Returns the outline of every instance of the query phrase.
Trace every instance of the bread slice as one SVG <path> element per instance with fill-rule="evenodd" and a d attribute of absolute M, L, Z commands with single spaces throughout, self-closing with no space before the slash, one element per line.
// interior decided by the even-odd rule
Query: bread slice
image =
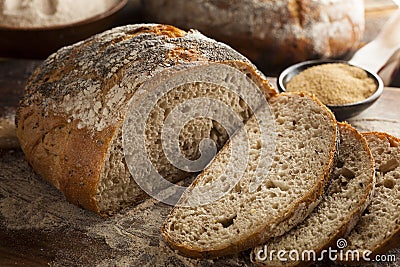
<path fill-rule="evenodd" d="M 129 170 L 125 160 L 122 139 L 122 127 L 130 101 L 138 92 L 150 95 L 152 91 L 141 90 L 144 83 L 159 82 L 160 76 L 170 80 L 184 73 L 189 78 L 197 78 L 193 69 L 202 68 L 205 73 L 209 63 L 220 62 L 250 78 L 267 98 L 276 93 L 264 78 L 246 58 L 228 46 L 206 37 L 196 31 L 186 32 L 171 26 L 155 24 L 138 24 L 115 28 L 59 50 L 43 62 L 29 79 L 24 98 L 21 102 L 17 115 L 17 135 L 27 159 L 35 171 L 62 191 L 70 202 L 103 215 L 111 214 L 128 205 L 142 201 L 147 195 L 136 183 Z M 229 107 L 242 121 L 246 121 L 252 114 L 252 108 L 229 88 L 205 81 L 192 80 L 188 82 L 183 83 L 159 98 L 148 118 L 146 133 L 146 150 L 142 154 L 147 154 L 158 172 L 170 182 L 176 182 L 194 174 L 177 168 L 169 162 L 162 149 L 161 137 L 163 124 L 169 113 L 177 106 L 191 99 L 204 97 L 220 101 Z M 217 122 L 207 118 L 199 118 L 188 122 L 182 130 L 179 139 L 180 150 L 189 159 L 196 159 L 199 155 L 199 143 L 207 137 L 216 143 L 217 148 L 221 148 L 228 138 L 227 132 Z M 226 72 L 212 72 L 209 77 L 230 80 L 233 76 Z M 138 117 L 144 117 L 149 114 L 142 114 Z"/>
<path fill-rule="evenodd" d="M 321 202 L 307 218 L 290 231 L 282 236 L 270 239 L 265 243 L 253 249 L 251 256 L 251 260 L 257 264 L 263 266 L 304 266 L 312 263 L 313 256 L 302 258 L 303 252 L 308 250 L 315 252 L 316 257 L 320 257 L 321 251 L 331 246 L 336 245 L 336 240 L 347 235 L 357 222 L 365 208 L 370 202 L 372 196 L 375 183 L 374 164 L 370 150 L 364 137 L 348 124 L 344 123 L 338 123 L 340 134 L 339 156 L 335 167 L 329 188 Z M 292 250 L 297 251 L 299 257 L 293 254 L 290 258 L 288 254 Z M 276 252 L 280 250 L 286 251 L 285 255 L 278 256 Z"/>
<path fill-rule="evenodd" d="M 283 234 L 305 218 L 318 203 L 328 182 L 336 151 L 337 131 L 336 122 L 331 112 L 317 100 L 302 93 L 287 93 L 271 98 L 269 102 L 271 110 L 275 117 L 275 151 L 270 169 L 267 163 L 269 159 L 261 156 L 262 142 L 259 126 L 254 117 L 248 121 L 243 129 L 250 136 L 235 135 L 211 163 L 196 179 L 189 188 L 186 195 L 182 198 L 180 204 L 190 201 L 191 193 L 201 186 L 213 183 L 220 178 L 224 185 L 237 177 L 243 176 L 235 187 L 220 198 L 207 204 L 195 206 L 184 205 L 176 206 L 165 220 L 162 229 L 162 235 L 171 247 L 186 255 L 194 257 L 213 257 L 231 254 L 253 247 L 272 237 Z M 243 173 L 237 168 L 232 173 L 224 174 L 231 159 L 230 155 L 233 143 L 238 144 L 240 150 L 245 150 L 249 145 L 248 163 Z M 250 190 L 249 186 L 257 172 L 257 167 L 261 167 L 262 183 L 254 192 Z"/>
<path fill-rule="evenodd" d="M 350 263 L 359 265 L 363 258 L 363 254 L 372 261 L 377 254 L 383 254 L 393 247 L 400 248 L 400 139 L 385 133 L 374 132 L 364 133 L 363 134 L 367 141 L 375 161 L 375 165 L 377 181 L 375 192 L 370 205 L 366 209 L 358 223 L 346 238 L 347 244 L 343 252 L 344 256 L 349 251 L 358 252 L 359 260 L 350 256 L 337 259 L 348 264 Z"/>

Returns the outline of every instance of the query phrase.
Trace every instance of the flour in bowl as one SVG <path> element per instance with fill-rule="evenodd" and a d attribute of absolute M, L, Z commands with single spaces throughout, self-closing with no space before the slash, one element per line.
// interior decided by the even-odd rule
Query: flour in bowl
<path fill-rule="evenodd" d="M 0 27 L 23 28 L 37 28 L 53 26 L 58 26 L 71 23 L 78 22 L 102 13 L 106 11 L 116 4 L 119 0 L 91 0 L 87 1 L 77 0 L 0 0 Z"/>

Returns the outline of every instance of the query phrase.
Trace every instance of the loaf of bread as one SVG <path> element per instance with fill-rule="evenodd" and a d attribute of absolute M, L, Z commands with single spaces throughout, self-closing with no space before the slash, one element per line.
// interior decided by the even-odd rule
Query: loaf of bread
<path fill-rule="evenodd" d="M 94 36 L 86 40 L 61 49 L 52 55 L 39 66 L 29 80 L 17 114 L 17 136 L 28 161 L 35 171 L 63 192 L 68 200 L 73 203 L 103 215 L 111 214 L 123 207 L 143 200 L 146 195 L 136 183 L 130 173 L 125 160 L 122 142 L 122 127 L 130 101 L 144 83 L 157 82 L 162 73 L 172 79 L 176 73 L 183 74 L 197 66 L 205 66 L 214 62 L 220 62 L 235 69 L 251 79 L 267 98 L 276 92 L 246 58 L 228 46 L 208 38 L 195 31 L 186 32 L 171 26 L 152 24 L 142 24 L 119 27 Z M 155 104 L 148 118 L 146 128 L 146 153 L 158 172 L 170 182 L 176 182 L 193 174 L 172 166 L 164 153 L 161 140 L 163 123 L 170 111 L 187 100 L 199 97 L 205 97 L 222 102 L 238 115 L 241 121 L 245 121 L 253 114 L 250 106 L 226 88 L 206 81 L 193 81 L 172 89 Z M 179 146 L 188 159 L 198 159 L 200 141 L 206 138 L 213 140 L 220 149 L 228 138 L 227 132 L 216 122 L 207 118 L 198 118 L 187 123 L 180 133 Z M 230 80 L 229 73 L 215 73 L 209 77 L 221 77 Z M 141 93 L 152 94 L 142 89 Z"/>
<path fill-rule="evenodd" d="M 367 208 L 357 224 L 346 239 L 348 244 L 344 249 L 343 255 L 347 255 L 347 251 L 358 251 L 359 258 L 340 258 L 337 260 L 348 264 L 350 263 L 358 265 L 363 261 L 367 260 L 362 257 L 369 258 L 369 261 L 374 261 L 377 254 L 384 254 L 391 248 L 400 248 L 400 139 L 385 133 L 372 132 L 363 134 L 367 141 L 375 161 L 375 166 L 377 178 L 375 192 L 370 205 Z"/>
<path fill-rule="evenodd" d="M 313 258 L 306 259 L 299 258 L 292 260 L 288 255 L 291 250 L 297 251 L 302 256 L 304 251 L 314 251 L 319 259 L 321 251 L 331 246 L 336 246 L 337 239 L 342 238 L 347 235 L 356 224 L 362 213 L 370 202 L 373 194 L 373 189 L 375 185 L 374 162 L 370 150 L 364 137 L 360 134 L 352 127 L 345 123 L 339 123 L 340 137 L 340 143 L 337 163 L 336 163 L 329 188 L 321 202 L 307 218 L 290 231 L 282 236 L 270 239 L 265 243 L 253 249 L 251 256 L 252 261 L 261 266 L 305 266 L 313 263 Z M 285 255 L 279 259 L 277 253 L 273 253 L 271 258 L 269 252 L 278 250 L 286 251 Z"/>
<path fill-rule="evenodd" d="M 322 1 L 300 0 L 295 1 L 285 0 L 194 0 L 190 1 L 184 0 L 147 0 L 143 2 L 147 20 L 175 25 L 184 29 L 195 28 L 207 35 L 230 45 L 249 58 L 265 72 L 277 73 L 285 67 L 293 63 L 314 58 L 332 58 L 341 57 L 358 46 L 364 31 L 364 0 L 336 0 Z"/>
<path fill-rule="evenodd" d="M 276 134 L 275 153 L 272 157 L 272 164 L 268 166 L 269 158 L 262 156 L 263 140 L 257 120 L 252 117 L 241 131 L 247 132 L 247 138 L 239 134 L 235 135 L 210 164 L 196 179 L 189 188 L 179 204 L 190 202 L 192 198 L 197 196 L 197 190 L 220 179 L 224 182 L 219 188 L 227 192 L 220 198 L 202 205 L 177 205 L 171 212 L 163 224 L 162 234 L 171 247 L 186 255 L 194 257 L 213 257 L 236 253 L 250 248 L 263 242 L 272 237 L 282 235 L 304 219 L 319 202 L 328 182 L 336 151 L 337 133 L 336 120 L 330 111 L 317 100 L 301 93 L 287 93 L 273 97 L 268 101 L 275 118 L 275 130 Z M 235 154 L 231 156 L 232 143 L 238 144 L 240 150 L 245 151 L 248 145 L 249 149 L 246 168 L 243 173 L 239 168 L 234 168 L 231 173 L 225 172 Z M 250 185 L 258 175 L 263 177 L 256 190 L 251 190 Z M 226 185 L 234 179 L 241 176 L 241 180 L 229 191 Z"/>

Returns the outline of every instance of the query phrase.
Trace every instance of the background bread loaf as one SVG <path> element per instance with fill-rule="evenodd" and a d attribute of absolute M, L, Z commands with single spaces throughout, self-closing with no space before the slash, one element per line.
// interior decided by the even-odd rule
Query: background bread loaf
<path fill-rule="evenodd" d="M 126 26 L 110 30 L 73 45 L 61 49 L 46 60 L 34 73 L 28 82 L 24 98 L 21 102 L 17 115 L 17 135 L 25 155 L 35 171 L 62 191 L 68 200 L 87 209 L 103 214 L 109 214 L 129 204 L 141 201 L 145 195 L 130 175 L 124 158 L 121 129 L 129 101 L 142 84 L 158 74 L 170 69 L 174 66 L 181 66 L 179 71 L 184 71 L 192 65 L 223 61 L 252 79 L 266 96 L 275 92 L 253 67 L 247 59 L 228 46 L 205 37 L 196 31 L 186 32 L 170 26 L 153 24 Z M 230 106 L 245 122 L 253 112 L 239 97 L 228 90 L 212 84 L 199 82 L 182 85 L 161 98 L 150 115 L 146 134 L 149 156 L 159 172 L 170 181 L 176 182 L 191 174 L 172 166 L 162 152 L 160 128 L 165 118 L 173 107 L 188 99 L 202 96 L 217 99 Z M 188 158 L 196 158 L 200 141 L 205 138 L 213 139 L 220 149 L 228 137 L 225 131 L 215 122 L 210 119 L 197 119 L 189 122 L 180 139 L 181 148 Z M 173 70 L 169 75 L 174 76 Z"/>
<path fill-rule="evenodd" d="M 142 2 L 146 13 L 146 18 L 153 21 L 176 25 L 185 29 L 194 28 L 216 39 L 227 43 L 249 58 L 264 71 L 271 73 L 277 73 L 285 67 L 293 63 L 313 58 L 326 57 L 333 58 L 343 56 L 358 46 L 364 31 L 364 0 L 330 0 L 326 1 L 300 0 L 293 1 L 289 0 L 194 0 L 190 1 L 184 0 L 147 0 Z"/>

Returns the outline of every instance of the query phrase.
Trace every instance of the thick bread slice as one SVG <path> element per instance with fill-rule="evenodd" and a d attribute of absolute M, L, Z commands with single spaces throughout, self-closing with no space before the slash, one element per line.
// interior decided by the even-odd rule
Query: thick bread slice
<path fill-rule="evenodd" d="M 242 131 L 247 131 L 248 139 L 235 140 L 239 135 L 235 135 L 211 163 L 196 179 L 189 188 L 187 196 L 199 186 L 209 184 L 220 177 L 229 181 L 234 177 L 243 175 L 241 180 L 233 189 L 216 201 L 203 205 L 194 207 L 176 206 L 165 220 L 162 229 L 162 234 L 171 247 L 180 251 L 184 254 L 195 257 L 212 257 L 230 254 L 253 247 L 274 236 L 282 235 L 305 218 L 318 203 L 329 180 L 330 172 L 333 166 L 337 143 L 337 129 L 336 122 L 331 112 L 317 100 L 302 93 L 287 93 L 274 97 L 269 100 L 270 107 L 275 118 L 276 136 L 275 144 L 276 148 L 272 163 L 269 169 L 266 163 L 269 159 L 260 157 L 260 130 L 257 121 L 253 118 L 248 121 Z M 248 162 L 244 173 L 233 173 L 232 177 L 222 175 L 230 160 L 231 144 L 235 141 L 239 141 L 240 149 L 244 150 L 249 144 Z M 250 192 L 249 187 L 258 164 L 262 166 L 263 183 L 255 190 Z M 188 199 L 183 197 L 180 201 L 184 202 Z"/>
<path fill-rule="evenodd" d="M 364 137 L 348 124 L 344 123 L 338 123 L 340 134 L 340 143 L 338 157 L 329 188 L 321 202 L 307 218 L 290 231 L 282 236 L 270 239 L 264 244 L 253 249 L 251 256 L 251 260 L 259 265 L 266 266 L 305 266 L 311 264 L 313 259 L 303 258 L 302 257 L 304 251 L 314 251 L 316 255 L 319 259 L 321 251 L 335 244 L 337 239 L 347 235 L 356 224 L 362 213 L 370 202 L 372 196 L 375 183 L 374 164 L 370 150 Z M 297 251 L 299 259 L 293 254 L 291 259 L 288 254 L 293 250 Z M 280 250 L 285 251 L 286 254 L 278 256 L 276 252 Z"/>
<path fill-rule="evenodd" d="M 351 263 L 359 265 L 364 252 L 369 259 L 374 260 L 374 256 L 378 254 L 383 254 L 391 248 L 400 248 L 400 139 L 385 133 L 373 132 L 363 134 L 367 141 L 375 161 L 375 166 L 377 182 L 374 194 L 371 203 L 366 209 L 358 223 L 346 238 L 347 242 L 347 246 L 344 250 L 344 254 L 350 250 L 357 250 L 360 257 L 360 261 L 350 258 L 338 259 L 347 264 Z M 372 252 L 370 256 L 368 250 Z"/>
<path fill-rule="evenodd" d="M 268 83 L 247 59 L 231 48 L 206 37 L 196 31 L 186 32 L 171 26 L 154 24 L 140 24 L 119 27 L 94 36 L 86 40 L 61 49 L 47 59 L 34 73 L 27 84 L 25 96 L 20 105 L 17 116 L 17 135 L 27 159 L 35 171 L 62 191 L 68 200 L 87 209 L 106 215 L 112 213 L 129 204 L 141 201 L 146 195 L 136 183 L 128 170 L 122 147 L 122 126 L 130 100 L 146 81 L 157 80 L 157 75 L 168 72 L 170 78 L 195 66 L 204 66 L 213 62 L 222 62 L 248 76 L 260 89 L 267 98 L 275 93 Z M 239 96 L 220 86 L 201 81 L 183 84 L 160 98 L 149 117 L 146 132 L 146 146 L 149 157 L 161 174 L 169 181 L 176 182 L 190 175 L 170 164 L 161 149 L 161 131 L 163 122 L 173 108 L 185 101 L 197 97 L 206 97 L 218 100 L 226 104 L 245 122 L 253 113 Z M 199 142 L 205 138 L 212 138 L 220 149 L 229 137 L 225 130 L 211 119 L 198 119 L 189 122 L 181 132 L 180 141 L 181 149 L 187 158 L 192 159 L 198 157 Z M 214 77 L 225 77 L 226 73 L 214 73 Z"/>

